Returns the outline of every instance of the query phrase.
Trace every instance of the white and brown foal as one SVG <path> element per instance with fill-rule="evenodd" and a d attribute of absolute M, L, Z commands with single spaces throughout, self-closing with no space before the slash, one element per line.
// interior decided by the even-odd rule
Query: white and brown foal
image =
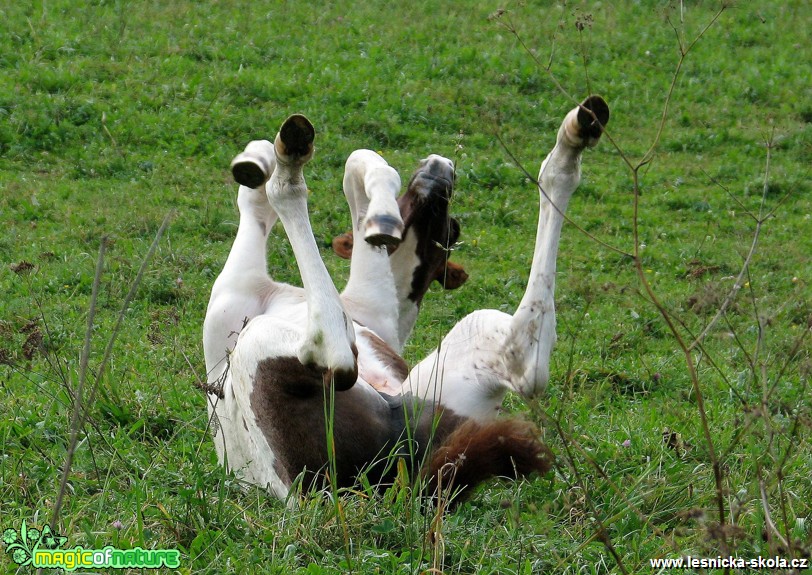
<path fill-rule="evenodd" d="M 306 486 L 330 473 L 337 486 L 351 486 L 362 471 L 373 485 L 392 480 L 391 454 L 403 458 L 428 481 L 465 490 L 492 476 L 514 477 L 549 470 L 554 457 L 528 422 L 496 416 L 507 390 L 529 397 L 546 388 L 549 359 L 555 339 L 554 283 L 558 242 L 567 202 L 579 183 L 582 150 L 596 144 L 610 115 L 602 98 L 593 95 L 565 116 L 554 147 L 540 167 L 541 206 L 533 260 L 527 290 L 514 315 L 480 309 L 461 320 L 428 357 L 409 370 L 399 353 L 414 325 L 422 297 L 447 260 L 448 249 L 459 237 L 459 225 L 449 217 L 448 206 L 454 182 L 453 162 L 434 154 L 421 161 L 403 196 L 399 175 L 376 152 L 356 150 L 345 163 L 344 190 L 349 206 L 355 240 L 348 283 L 339 295 L 322 261 L 310 226 L 303 168 L 313 155 L 314 127 L 299 114 L 286 119 L 274 143 L 254 140 L 231 164 L 238 184 L 239 228 L 223 270 L 214 284 L 204 324 L 204 346 L 209 385 L 209 410 L 214 420 L 216 450 L 221 462 L 249 482 L 268 488 L 282 499 L 300 475 Z M 278 283 L 268 276 L 265 245 L 277 219 L 281 221 L 293 249 L 304 287 Z"/>

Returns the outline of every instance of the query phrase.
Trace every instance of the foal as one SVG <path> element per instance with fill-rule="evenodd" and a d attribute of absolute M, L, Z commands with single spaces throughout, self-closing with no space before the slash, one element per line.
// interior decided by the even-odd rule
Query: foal
<path fill-rule="evenodd" d="M 239 229 L 224 268 L 214 284 L 204 324 L 204 347 L 210 388 L 223 390 L 209 394 L 209 411 L 215 422 L 215 445 L 221 463 L 238 472 L 247 481 L 270 489 L 278 498 L 285 498 L 298 476 L 307 485 L 328 473 L 339 487 L 352 485 L 362 471 L 372 484 L 391 482 L 393 473 L 388 454 L 402 457 L 431 484 L 438 481 L 464 491 L 492 476 L 515 477 L 548 470 L 554 458 L 530 423 L 496 416 L 508 389 L 529 397 L 543 390 L 549 378 L 549 356 L 555 340 L 554 279 L 559 237 L 567 203 L 580 181 L 581 151 L 596 144 L 609 117 L 608 105 L 598 96 L 591 96 L 564 117 L 555 146 L 542 164 L 539 177 L 541 210 L 528 286 L 515 315 L 480 309 L 461 320 L 428 357 L 409 370 L 399 354 L 415 323 L 420 302 L 459 234 L 459 225 L 448 216 L 448 205 L 455 179 L 452 161 L 434 154 L 421 161 L 403 196 L 397 198 L 401 185 L 398 174 L 375 152 L 358 149 L 347 160 L 343 182 L 355 238 L 348 284 L 339 295 L 322 261 L 309 222 L 303 166 L 313 157 L 314 128 L 304 116 L 294 115 L 284 122 L 274 143 L 253 140 L 231 165 L 238 184 Z M 269 232 L 280 219 L 293 249 L 303 282 L 301 288 L 275 282 L 267 273 L 266 248 Z"/>

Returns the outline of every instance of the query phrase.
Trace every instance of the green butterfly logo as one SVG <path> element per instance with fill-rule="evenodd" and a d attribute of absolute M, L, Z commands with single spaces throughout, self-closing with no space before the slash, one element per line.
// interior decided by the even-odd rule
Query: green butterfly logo
<path fill-rule="evenodd" d="M 24 519 L 19 532 L 13 528 L 8 528 L 3 531 L 2 540 L 6 547 L 6 552 L 10 554 L 13 561 L 21 566 L 29 565 L 33 559 L 35 551 L 41 547 L 46 549 L 53 550 L 60 548 L 67 541 L 67 537 L 55 534 L 47 524 L 41 531 L 35 528 L 29 528 Z"/>

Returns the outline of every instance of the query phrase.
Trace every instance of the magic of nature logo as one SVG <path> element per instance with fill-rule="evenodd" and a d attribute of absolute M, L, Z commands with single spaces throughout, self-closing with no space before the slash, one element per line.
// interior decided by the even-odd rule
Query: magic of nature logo
<path fill-rule="evenodd" d="M 33 568 L 61 569 L 72 571 L 78 568 L 140 568 L 144 569 L 175 568 L 180 566 L 180 551 L 172 549 L 143 549 L 139 547 L 128 549 L 121 549 L 111 546 L 106 546 L 100 549 L 85 549 L 81 546 L 65 549 L 61 548 L 67 541 L 67 537 L 57 534 L 47 525 L 39 529 L 28 526 L 24 520 L 19 529 L 7 528 L 2 531 L 2 541 L 13 562 L 21 566 L 29 566 Z"/>

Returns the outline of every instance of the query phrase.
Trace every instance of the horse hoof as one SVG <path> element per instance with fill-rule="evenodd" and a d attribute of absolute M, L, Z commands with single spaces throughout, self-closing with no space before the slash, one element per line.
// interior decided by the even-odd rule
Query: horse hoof
<path fill-rule="evenodd" d="M 274 149 L 271 143 L 265 140 L 250 141 L 245 150 L 236 156 L 231 163 L 230 167 L 233 177 L 238 184 L 254 189 L 261 187 L 269 180 L 273 170 Z"/>
<path fill-rule="evenodd" d="M 402 239 L 403 223 L 401 219 L 391 216 L 382 215 L 367 219 L 365 223 L 364 238 L 367 243 L 376 247 L 383 246 L 395 246 L 399 245 Z"/>

